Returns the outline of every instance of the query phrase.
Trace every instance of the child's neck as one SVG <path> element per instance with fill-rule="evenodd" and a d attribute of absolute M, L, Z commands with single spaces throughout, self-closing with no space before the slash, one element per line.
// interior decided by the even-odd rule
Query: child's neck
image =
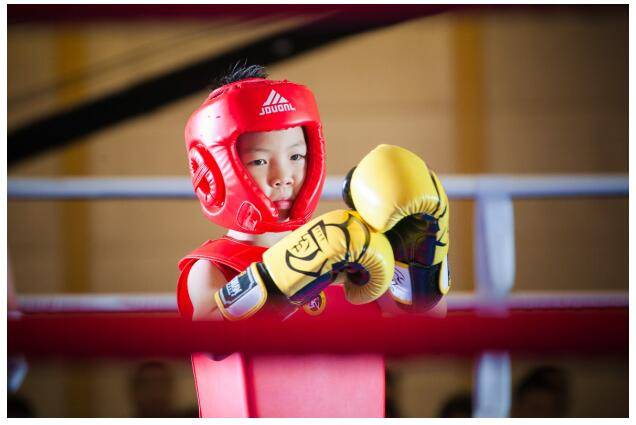
<path fill-rule="evenodd" d="M 279 241 L 284 237 L 292 231 L 280 232 L 270 232 L 259 234 L 253 234 L 245 233 L 233 230 L 228 230 L 227 236 L 235 239 L 255 245 L 265 247 L 270 247 Z"/>

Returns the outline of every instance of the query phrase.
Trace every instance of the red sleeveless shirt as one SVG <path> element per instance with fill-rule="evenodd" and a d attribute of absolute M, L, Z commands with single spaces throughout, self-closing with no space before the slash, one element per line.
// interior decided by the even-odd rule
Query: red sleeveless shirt
<path fill-rule="evenodd" d="M 201 417 L 384 417 L 384 358 L 379 355 L 261 355 L 247 356 L 237 352 L 219 361 L 205 353 L 192 354 L 192 363 Z M 187 276 L 193 264 L 200 259 L 208 260 L 218 267 L 228 281 L 253 262 L 260 261 L 266 248 L 252 245 L 227 237 L 210 240 L 179 261 L 180 275 L 177 288 L 179 312 L 186 317 L 192 317 L 193 308 L 187 290 Z M 342 285 L 333 284 L 325 289 L 326 306 L 322 314 L 313 319 L 338 316 L 345 320 L 349 316 L 361 313 L 381 314 L 376 303 L 354 306 L 346 301 Z M 307 314 L 301 309 L 288 320 L 294 320 L 294 316 Z"/>

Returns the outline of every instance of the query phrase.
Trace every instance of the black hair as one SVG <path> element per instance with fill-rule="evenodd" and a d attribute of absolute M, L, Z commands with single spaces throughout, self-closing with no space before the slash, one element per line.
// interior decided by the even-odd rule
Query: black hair
<path fill-rule="evenodd" d="M 227 84 L 230 84 L 241 80 L 253 78 L 267 78 L 268 75 L 264 67 L 260 65 L 247 65 L 246 61 L 238 61 L 228 69 L 227 73 L 215 79 L 213 83 L 212 90 Z"/>

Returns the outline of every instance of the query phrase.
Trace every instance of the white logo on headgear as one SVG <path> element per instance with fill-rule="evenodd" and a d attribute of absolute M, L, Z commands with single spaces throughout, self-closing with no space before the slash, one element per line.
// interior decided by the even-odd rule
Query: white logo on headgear
<path fill-rule="evenodd" d="M 295 111 L 295 109 L 289 101 L 274 90 L 272 89 L 267 99 L 262 106 L 259 116 L 267 115 L 269 114 L 287 111 Z"/>

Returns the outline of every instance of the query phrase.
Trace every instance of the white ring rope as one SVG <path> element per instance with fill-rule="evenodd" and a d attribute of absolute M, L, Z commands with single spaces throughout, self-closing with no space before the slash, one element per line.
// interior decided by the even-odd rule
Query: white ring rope
<path fill-rule="evenodd" d="M 624 196 L 628 194 L 629 184 L 627 175 L 623 174 L 538 175 L 497 175 L 482 174 L 478 175 L 452 175 L 440 176 L 449 197 L 455 199 L 469 199 L 484 196 L 493 195 L 516 198 L 537 198 L 587 196 Z M 67 177 L 63 178 L 9 178 L 8 183 L 8 199 L 46 200 L 57 199 L 167 199 L 194 198 L 191 182 L 188 177 Z M 324 200 L 340 200 L 344 176 L 327 176 L 322 196 Z"/>
<path fill-rule="evenodd" d="M 146 294 L 101 294 L 67 295 L 54 294 L 48 295 L 23 295 L 18 297 L 20 310 L 25 313 L 57 313 L 80 312 L 118 313 L 135 312 L 177 312 L 176 297 L 174 293 L 150 293 Z M 621 291 L 599 292 L 578 292 L 521 292 L 513 293 L 503 300 L 497 306 L 512 309 L 524 309 L 528 310 L 543 309 L 578 309 L 601 308 L 623 308 L 628 307 L 628 293 Z M 487 301 L 475 296 L 472 292 L 457 292 L 446 296 L 449 311 L 455 311 L 476 309 L 488 306 Z"/>

